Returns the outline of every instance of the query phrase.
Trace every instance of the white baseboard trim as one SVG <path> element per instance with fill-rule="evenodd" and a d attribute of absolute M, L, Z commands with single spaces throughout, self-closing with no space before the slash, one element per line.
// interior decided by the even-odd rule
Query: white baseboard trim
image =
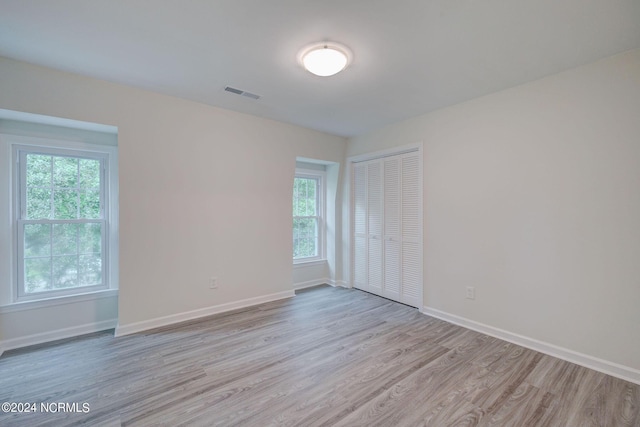
<path fill-rule="evenodd" d="M 333 286 L 345 288 L 349 289 L 350 288 L 351 288 L 347 282 L 342 280 L 337 280 L 339 281 L 334 281 L 334 285 Z"/>
<path fill-rule="evenodd" d="M 295 283 L 293 285 L 294 290 L 299 290 L 307 288 L 325 284 L 330 284 L 328 285 L 335 286 L 330 282 L 334 282 L 330 279 L 326 278 L 321 278 L 323 279 L 316 279 L 308 281 L 303 282 Z"/>
<path fill-rule="evenodd" d="M 351 288 L 346 281 L 340 280 L 335 280 L 327 278 L 321 278 L 323 279 L 318 279 L 305 282 L 295 283 L 293 286 L 294 290 L 298 290 L 302 289 L 316 286 L 324 284 L 327 284 L 333 287 Z"/>
<path fill-rule="evenodd" d="M 420 311 L 424 314 L 491 336 L 573 363 L 591 369 L 634 383 L 640 384 L 640 370 L 629 367 L 581 353 L 521 335 L 487 325 L 465 318 L 432 308 L 426 306 Z"/>
<path fill-rule="evenodd" d="M 16 338 L 5 340 L 0 343 L 0 357 L 4 351 L 48 342 L 96 332 L 115 328 L 117 323 L 117 319 L 107 320 L 78 326 L 60 329 Z"/>
<path fill-rule="evenodd" d="M 237 301 L 185 312 L 124 325 L 118 325 L 115 330 L 115 336 L 118 337 L 178 323 L 233 310 L 282 299 L 290 298 L 295 296 L 294 290 L 291 290 Z"/>

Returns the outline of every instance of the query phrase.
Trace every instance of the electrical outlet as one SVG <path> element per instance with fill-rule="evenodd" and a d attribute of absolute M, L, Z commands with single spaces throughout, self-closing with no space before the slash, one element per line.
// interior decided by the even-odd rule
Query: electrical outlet
<path fill-rule="evenodd" d="M 211 277 L 210 280 L 209 285 L 209 289 L 217 289 L 218 287 L 217 277 Z"/>
<path fill-rule="evenodd" d="M 468 286 L 470 287 L 466 287 L 466 298 L 469 299 L 474 300 L 475 298 L 475 287 L 474 287 Z"/>

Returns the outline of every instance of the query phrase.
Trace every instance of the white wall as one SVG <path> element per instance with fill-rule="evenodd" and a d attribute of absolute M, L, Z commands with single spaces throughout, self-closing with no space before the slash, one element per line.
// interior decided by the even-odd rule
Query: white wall
<path fill-rule="evenodd" d="M 424 306 L 448 315 L 497 328 L 636 370 L 640 370 L 640 96 L 640 50 L 636 50 L 406 121 L 349 141 L 347 155 L 355 155 L 420 141 L 424 142 L 425 261 Z M 476 287 L 476 300 L 464 298 L 467 285 Z"/>
<path fill-rule="evenodd" d="M 292 288 L 291 196 L 296 156 L 342 163 L 346 142 L 343 138 L 132 88 L 0 58 L 0 108 L 118 126 L 120 202 L 120 261 L 119 324 L 124 327 L 158 318 L 253 298 L 290 292 Z M 219 290 L 208 290 L 210 276 L 218 277 Z M 7 320 L 3 319 L 1 340 L 7 338 Z M 0 286 L 9 286 L 4 272 L 0 272 Z"/>
<path fill-rule="evenodd" d="M 338 286 L 346 286 L 343 268 L 342 240 L 344 230 L 342 226 L 342 205 L 343 195 L 341 182 L 345 175 L 346 164 L 342 162 L 327 165 L 326 172 L 327 172 L 326 179 L 327 188 L 326 201 L 326 210 L 327 214 L 326 223 L 326 230 L 327 236 L 326 249 L 328 276 L 330 280 L 330 284 Z"/>

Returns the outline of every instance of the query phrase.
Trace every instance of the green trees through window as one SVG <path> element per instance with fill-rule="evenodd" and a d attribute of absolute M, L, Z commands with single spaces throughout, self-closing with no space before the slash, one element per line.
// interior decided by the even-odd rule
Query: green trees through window
<path fill-rule="evenodd" d="M 293 201 L 293 259 L 298 259 L 315 257 L 319 256 L 320 201 L 319 197 L 320 189 L 320 178 L 310 177 L 296 176 L 294 180 Z"/>
<path fill-rule="evenodd" d="M 103 252 L 104 226 L 101 193 L 102 179 L 102 159 L 97 159 L 52 155 L 40 153 L 23 153 L 22 160 L 25 169 L 21 182 L 22 214 L 19 228 L 22 242 L 23 295 L 70 288 L 103 285 Z"/>

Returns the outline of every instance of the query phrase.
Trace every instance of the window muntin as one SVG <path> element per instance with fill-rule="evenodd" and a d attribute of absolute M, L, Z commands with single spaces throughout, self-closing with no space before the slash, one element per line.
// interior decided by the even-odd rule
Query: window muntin
<path fill-rule="evenodd" d="M 106 182 L 107 156 L 99 153 L 32 147 L 17 148 L 18 170 L 18 193 L 19 207 L 17 225 L 18 239 L 18 301 L 74 294 L 107 288 L 106 265 L 108 226 L 105 215 L 107 202 Z"/>
<path fill-rule="evenodd" d="M 293 200 L 293 262 L 304 262 L 322 259 L 323 255 L 323 231 L 324 227 L 323 220 L 323 175 L 319 174 L 305 173 L 298 171 L 294 177 Z"/>

